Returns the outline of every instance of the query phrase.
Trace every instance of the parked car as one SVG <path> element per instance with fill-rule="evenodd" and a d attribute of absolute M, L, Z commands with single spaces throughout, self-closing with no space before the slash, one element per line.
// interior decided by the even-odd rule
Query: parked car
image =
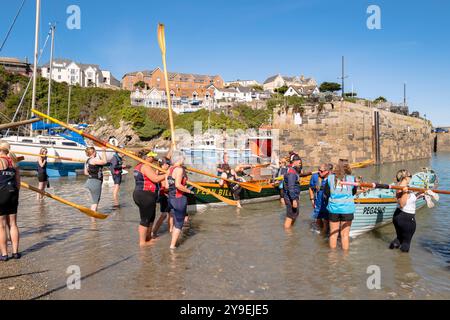
<path fill-rule="evenodd" d="M 433 133 L 449 133 L 449 130 L 444 128 L 435 128 L 434 130 L 433 128 Z"/>

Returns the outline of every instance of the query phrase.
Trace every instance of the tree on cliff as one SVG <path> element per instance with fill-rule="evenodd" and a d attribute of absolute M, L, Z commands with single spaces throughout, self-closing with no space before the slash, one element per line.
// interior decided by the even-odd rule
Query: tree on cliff
<path fill-rule="evenodd" d="M 139 81 L 135 83 L 134 86 L 134 87 L 144 89 L 148 86 L 147 85 L 144 81 Z"/>
<path fill-rule="evenodd" d="M 376 104 L 380 103 L 384 103 L 387 102 L 387 99 L 382 96 L 381 96 L 377 98 L 372 102 Z"/>
<path fill-rule="evenodd" d="M 285 85 L 281 87 L 273 90 L 275 91 L 273 92 L 280 93 L 278 94 L 284 95 L 285 93 L 288 89 L 289 88 Z"/>
<path fill-rule="evenodd" d="M 320 86 L 319 88 L 320 92 L 333 92 L 341 90 L 341 85 L 337 83 L 333 82 L 323 82 Z"/>

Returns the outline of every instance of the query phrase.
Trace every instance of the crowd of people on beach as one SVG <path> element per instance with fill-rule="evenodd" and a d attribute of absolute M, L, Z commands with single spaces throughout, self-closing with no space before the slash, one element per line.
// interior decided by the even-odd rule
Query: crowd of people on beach
<path fill-rule="evenodd" d="M 355 212 L 355 194 L 365 191 L 351 185 L 342 185 L 341 182 L 358 182 L 359 178 L 352 175 L 352 170 L 348 160 L 342 159 L 335 165 L 327 163 L 321 164 L 316 173 L 304 172 L 302 160 L 297 152 L 290 152 L 288 156 L 280 160 L 271 182 L 279 189 L 281 202 L 286 208 L 284 228 L 289 229 L 294 225 L 300 214 L 300 178 L 310 176 L 309 193 L 313 218 L 318 231 L 328 238 L 330 248 L 336 248 L 340 237 L 342 249 L 348 251 L 350 242 L 349 235 Z M 158 231 L 166 220 L 171 236 L 169 249 L 176 249 L 184 226 L 188 225 L 189 219 L 187 212 L 189 194 L 195 194 L 193 190 L 187 187 L 188 176 L 184 165 L 185 157 L 179 152 L 157 159 L 157 154 L 148 150 L 141 150 L 138 155 L 146 163 L 138 163 L 133 170 L 135 184 L 133 199 L 139 210 L 140 219 L 138 229 L 138 238 L 140 247 L 151 245 L 158 236 Z M 19 231 L 16 220 L 19 202 L 20 182 L 20 174 L 16 158 L 7 142 L 0 142 L 0 261 L 6 261 L 10 258 L 8 254 L 8 240 L 12 242 L 12 259 L 20 259 L 19 244 Z M 112 159 L 107 160 L 105 147 L 99 152 L 93 147 L 88 147 L 85 151 L 87 157 L 84 172 L 87 177 L 85 186 L 91 196 L 91 209 L 96 212 L 101 198 L 103 179 L 103 168 L 108 166 L 114 182 L 113 193 L 113 207 L 120 207 L 119 195 L 122 178 L 122 171 L 126 166 L 123 159 L 125 155 L 116 151 Z M 408 252 L 416 226 L 415 214 L 417 195 L 407 189 L 412 175 L 406 170 L 400 170 L 396 176 L 397 184 L 405 188 L 396 192 L 398 204 L 393 220 L 397 236 L 390 245 L 391 249 L 398 248 L 404 252 Z M 246 171 L 251 165 L 236 165 L 232 168 L 225 153 L 222 163 L 217 166 L 218 183 L 220 187 L 227 187 L 240 208 L 240 196 L 242 188 L 239 183 L 232 182 L 245 181 Z M 47 162 L 47 149 L 42 147 L 38 161 L 38 175 L 39 189 L 43 191 L 50 185 L 46 170 Z M 160 217 L 156 220 L 157 204 L 160 209 Z M 42 194 L 38 194 L 38 200 L 42 201 Z M 248 175 L 246 179 L 252 180 L 252 176 Z"/>

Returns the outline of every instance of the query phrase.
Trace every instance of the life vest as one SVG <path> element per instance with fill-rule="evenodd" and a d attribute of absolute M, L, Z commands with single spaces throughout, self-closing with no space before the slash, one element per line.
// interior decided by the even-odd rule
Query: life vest
<path fill-rule="evenodd" d="M 158 192 L 159 190 L 159 184 L 155 183 L 149 178 L 141 172 L 141 170 L 143 165 L 144 164 L 140 163 L 134 168 L 135 188 L 137 190 L 145 191 Z"/>
<path fill-rule="evenodd" d="M 175 178 L 172 177 L 173 172 L 176 167 L 171 167 L 169 170 L 169 174 L 167 179 L 168 185 L 168 193 L 169 197 L 174 198 L 178 198 L 183 197 L 184 193 L 176 188 Z M 181 167 L 183 170 L 181 185 L 185 186 L 187 182 L 187 176 L 186 171 L 184 167 Z"/>
<path fill-rule="evenodd" d="M 86 162 L 87 169 L 89 178 L 94 179 L 103 180 L 103 172 L 102 170 L 103 166 L 99 165 L 92 165 L 88 162 L 93 158 L 89 158 Z"/>
<path fill-rule="evenodd" d="M 38 174 L 45 174 L 47 169 L 47 157 L 43 157 L 43 159 L 45 162 L 44 166 L 41 167 L 38 162 L 38 169 L 37 167 Z"/>
<path fill-rule="evenodd" d="M 328 178 L 328 182 L 330 189 L 330 196 L 328 200 L 327 208 L 330 213 L 335 214 L 349 214 L 354 213 L 356 209 L 354 201 L 353 186 L 343 185 L 336 186 L 336 178 L 334 174 L 330 174 Z M 344 181 L 351 182 L 355 182 L 354 176 L 348 175 L 344 177 Z"/>
<path fill-rule="evenodd" d="M 234 191 L 237 191 L 240 187 L 240 185 L 236 183 L 230 182 L 227 181 L 226 184 L 227 182 L 228 187 Z M 238 178 L 230 172 L 225 172 L 227 176 L 226 178 L 230 180 L 240 181 L 242 179 Z"/>
<path fill-rule="evenodd" d="M 0 156 L 0 159 L 3 159 L 7 160 L 8 166 L 5 170 L 0 170 L 0 189 L 8 188 L 9 189 L 17 189 L 16 174 L 16 170 L 13 165 L 11 158 L 3 156 Z"/>
<path fill-rule="evenodd" d="M 115 166 L 111 165 L 110 170 L 111 168 L 111 173 L 115 175 L 118 175 L 122 173 L 123 159 L 116 153 L 112 156 L 116 158 L 117 162 Z"/>
<path fill-rule="evenodd" d="M 293 174 L 296 176 L 295 181 L 295 185 L 296 193 L 300 194 L 300 183 L 299 181 L 300 177 L 298 173 L 293 167 L 289 165 L 287 168 L 287 172 L 284 174 L 283 183 L 283 189 L 286 195 L 288 191 L 289 192 L 288 180 L 288 176 L 291 174 Z"/>

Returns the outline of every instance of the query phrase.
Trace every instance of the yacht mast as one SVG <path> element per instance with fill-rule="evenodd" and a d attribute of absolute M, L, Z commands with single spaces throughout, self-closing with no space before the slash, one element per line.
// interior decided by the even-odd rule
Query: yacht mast
<path fill-rule="evenodd" d="M 32 109 L 35 109 L 36 99 L 36 93 L 37 71 L 38 66 L 39 36 L 39 32 L 40 12 L 41 0 L 36 0 L 36 12 L 35 33 L 35 40 L 34 57 L 33 76 L 32 105 Z M 32 130 L 30 130 L 30 136 L 32 136 Z"/>
<path fill-rule="evenodd" d="M 51 32 L 51 43 L 50 62 L 50 72 L 48 80 L 49 81 L 48 86 L 48 98 L 47 115 L 50 115 L 51 97 L 52 73 L 53 75 L 53 63 L 54 43 L 54 38 L 56 26 L 54 24 L 50 26 Z M 46 122 L 49 123 L 49 122 L 48 118 Z"/>

